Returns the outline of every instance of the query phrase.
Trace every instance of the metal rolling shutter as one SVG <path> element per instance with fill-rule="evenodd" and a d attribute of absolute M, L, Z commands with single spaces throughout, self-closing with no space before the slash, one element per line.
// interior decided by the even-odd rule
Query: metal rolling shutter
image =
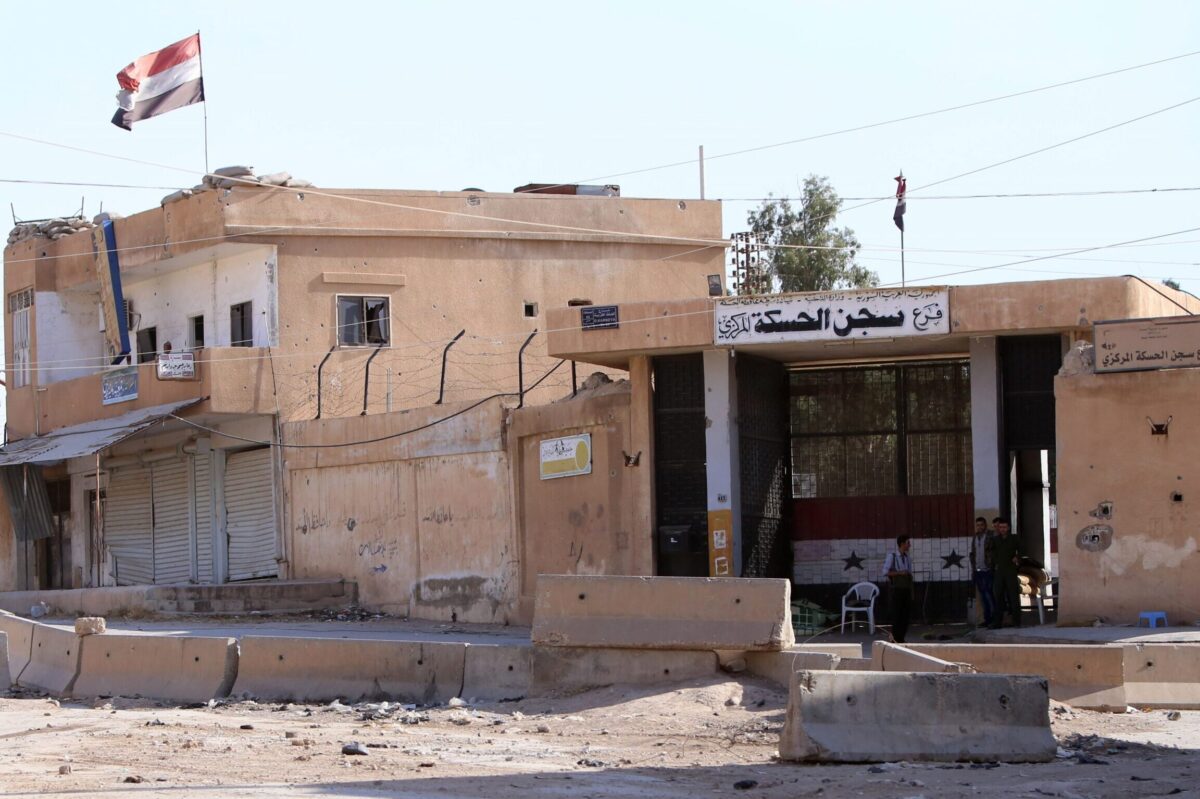
<path fill-rule="evenodd" d="M 154 582 L 160 584 L 187 583 L 190 579 L 191 570 L 189 516 L 191 509 L 187 470 L 189 459 L 182 458 L 174 460 L 162 461 L 153 464 L 152 475 L 154 518 L 153 550 L 154 554 Z"/>
<path fill-rule="evenodd" d="M 229 577 L 231 581 L 277 576 L 273 481 L 270 448 L 228 454 L 226 464 L 224 488 L 228 545 Z"/>
<path fill-rule="evenodd" d="M 115 469 L 110 475 L 106 496 L 104 519 L 104 540 L 113 560 L 112 571 L 118 585 L 148 584 L 153 582 L 153 528 L 151 480 L 151 470 L 147 467 L 134 466 Z"/>
<path fill-rule="evenodd" d="M 199 454 L 193 457 L 194 483 L 195 546 L 197 570 L 197 578 L 200 583 L 213 583 L 212 533 L 212 496 L 210 476 L 210 454 Z"/>

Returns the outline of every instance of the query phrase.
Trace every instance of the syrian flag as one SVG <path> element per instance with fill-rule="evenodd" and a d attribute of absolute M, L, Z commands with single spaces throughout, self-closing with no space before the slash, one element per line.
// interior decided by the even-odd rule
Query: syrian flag
<path fill-rule="evenodd" d="M 204 101 L 200 37 L 198 33 L 185 39 L 138 58 L 116 75 L 122 91 L 117 94 L 119 108 L 112 120 L 112 124 L 130 131 L 134 123 L 189 105 Z"/>
<path fill-rule="evenodd" d="M 906 210 L 906 179 L 902 174 L 894 178 L 897 182 L 896 197 L 897 201 L 892 219 L 901 232 L 905 231 L 904 218 Z"/>

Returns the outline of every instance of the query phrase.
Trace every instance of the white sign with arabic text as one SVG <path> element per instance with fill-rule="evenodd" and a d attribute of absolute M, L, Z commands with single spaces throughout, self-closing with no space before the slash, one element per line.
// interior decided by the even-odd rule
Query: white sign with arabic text
<path fill-rule="evenodd" d="M 718 345 L 729 344 L 853 340 L 942 334 L 950 333 L 949 306 L 949 289 L 944 287 L 855 290 L 778 296 L 730 297 L 717 301 L 714 315 L 715 341 Z"/>

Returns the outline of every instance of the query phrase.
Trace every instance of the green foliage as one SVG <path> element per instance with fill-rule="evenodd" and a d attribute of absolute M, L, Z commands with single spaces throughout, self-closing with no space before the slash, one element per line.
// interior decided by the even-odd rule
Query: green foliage
<path fill-rule="evenodd" d="M 1167 278 L 1162 281 L 1163 284 L 1170 288 L 1177 290 L 1181 290 L 1180 284 L 1177 279 L 1171 278 Z"/>
<path fill-rule="evenodd" d="M 764 257 L 782 292 L 820 291 L 841 288 L 858 288 L 878 285 L 878 274 L 857 264 L 855 258 L 861 245 L 851 229 L 832 227 L 842 202 L 826 178 L 810 174 L 803 182 L 802 194 L 795 207 L 788 198 L 770 198 L 748 214 L 747 222 L 763 243 L 769 245 L 801 245 L 831 249 L 795 249 L 768 245 Z"/>

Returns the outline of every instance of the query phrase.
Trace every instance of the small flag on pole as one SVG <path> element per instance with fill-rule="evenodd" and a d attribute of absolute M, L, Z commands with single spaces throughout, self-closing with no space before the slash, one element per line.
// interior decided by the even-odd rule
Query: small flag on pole
<path fill-rule="evenodd" d="M 189 105 L 205 101 L 200 54 L 200 37 L 198 33 L 185 39 L 139 58 L 116 74 L 121 90 L 117 95 L 119 108 L 112 120 L 112 124 L 130 131 L 134 123 Z"/>
<path fill-rule="evenodd" d="M 906 210 L 906 179 L 902 174 L 894 178 L 897 182 L 896 197 L 897 200 L 893 216 L 893 221 L 902 233 L 905 230 L 904 217 Z"/>

